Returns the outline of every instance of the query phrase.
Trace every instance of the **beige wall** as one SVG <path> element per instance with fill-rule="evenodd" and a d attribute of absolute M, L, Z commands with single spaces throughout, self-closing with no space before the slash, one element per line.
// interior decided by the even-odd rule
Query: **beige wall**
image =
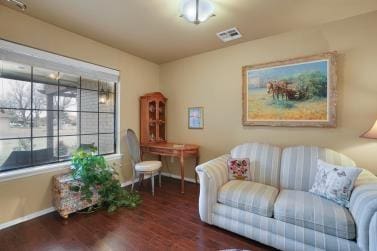
<path fill-rule="evenodd" d="M 4 7 L 0 5 L 0 37 L 9 40 L 56 53 L 80 59 L 120 70 L 120 77 L 121 81 L 120 88 L 120 120 L 121 142 L 121 153 L 125 153 L 125 149 L 123 137 L 127 128 L 134 128 L 138 133 L 139 127 L 139 114 L 138 97 L 146 92 L 157 91 L 159 88 L 159 66 L 155 64 L 75 34 L 17 12 Z M 52 206 L 51 199 L 51 176 L 57 173 L 49 173 L 0 183 L 0 224 L 8 221 Z M 123 161 L 123 166 L 120 171 L 123 181 L 130 178 L 131 170 L 127 161 Z"/>
<path fill-rule="evenodd" d="M 377 36 L 376 28 L 377 12 L 328 24 L 306 30 L 292 32 L 245 43 L 168 63 L 161 66 L 160 80 L 161 90 L 168 98 L 168 138 L 173 141 L 199 144 L 201 148 L 202 162 L 229 151 L 235 145 L 245 142 L 252 141 L 265 142 L 282 145 L 306 144 L 319 145 L 335 149 L 353 158 L 360 167 L 366 168 L 377 174 L 377 141 L 358 138 L 360 134 L 370 127 L 377 118 Z M 241 123 L 241 82 L 241 70 L 242 66 L 320 53 L 333 50 L 337 50 L 340 54 L 338 60 L 338 104 L 337 108 L 338 120 L 337 129 L 298 128 L 243 127 Z M 187 130 L 187 109 L 191 106 L 204 106 L 204 120 L 205 130 Z M 193 175 L 192 168 L 186 166 L 188 175 Z M 177 174 L 177 169 L 170 165 L 169 170 Z"/>

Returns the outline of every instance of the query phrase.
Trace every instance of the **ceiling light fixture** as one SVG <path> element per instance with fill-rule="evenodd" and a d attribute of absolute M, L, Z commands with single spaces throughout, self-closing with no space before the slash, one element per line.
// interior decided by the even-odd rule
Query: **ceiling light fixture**
<path fill-rule="evenodd" d="M 209 19 L 210 17 L 215 16 L 214 11 L 214 5 L 208 0 L 182 0 L 181 11 L 181 17 L 185 18 L 187 21 L 193 23 L 197 25 Z"/>
<path fill-rule="evenodd" d="M 27 5 L 24 3 L 20 1 L 16 0 L 6 0 L 9 2 L 15 5 L 20 9 L 23 11 L 25 11 L 27 9 Z"/>

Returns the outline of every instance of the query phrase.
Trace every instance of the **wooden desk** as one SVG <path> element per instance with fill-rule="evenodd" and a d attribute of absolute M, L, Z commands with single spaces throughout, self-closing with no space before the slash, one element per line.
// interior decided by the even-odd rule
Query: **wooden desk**
<path fill-rule="evenodd" d="M 184 158 L 188 156 L 192 156 L 196 158 L 196 165 L 200 164 L 199 163 L 199 145 L 186 144 L 164 143 L 149 143 L 145 144 L 141 144 L 141 157 L 144 153 L 148 153 L 158 155 L 161 161 L 161 156 L 171 156 L 179 158 L 181 177 L 181 193 L 184 194 Z M 195 171 L 195 180 L 197 184 L 197 174 Z M 180 147 L 173 146 L 175 145 L 183 145 Z"/>

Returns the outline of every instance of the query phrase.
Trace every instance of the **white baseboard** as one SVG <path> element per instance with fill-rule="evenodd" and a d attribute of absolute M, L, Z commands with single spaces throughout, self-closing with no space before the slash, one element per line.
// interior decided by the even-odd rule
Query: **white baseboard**
<path fill-rule="evenodd" d="M 0 224 L 0 230 L 10 227 L 15 225 L 38 217 L 55 211 L 56 210 L 54 207 L 50 207 L 50 208 L 43 209 L 43 210 L 32 213 L 15 219 L 7 222 L 3 223 Z M 132 184 L 132 182 L 130 181 L 126 181 L 121 184 L 122 187 L 124 187 Z M 151 178 L 150 177 L 150 176 L 145 177 L 145 179 Z M 137 181 L 136 179 L 135 182 Z"/>
<path fill-rule="evenodd" d="M 23 216 L 7 222 L 3 223 L 0 224 L 0 230 L 7 228 L 12 226 L 38 217 L 55 211 L 56 209 L 53 207 L 51 207 Z M 179 179 L 180 181 L 181 177 L 180 176 L 168 173 L 162 172 L 162 176 L 170 177 L 175 179 Z M 123 187 L 124 187 L 132 184 L 131 180 L 121 183 L 122 188 Z M 184 179 L 185 181 L 195 183 L 195 179 L 185 177 Z M 147 175 L 143 178 L 145 179 L 149 179 L 151 175 Z M 139 179 L 135 179 L 135 184 L 138 180 Z"/>
<path fill-rule="evenodd" d="M 122 187 L 128 186 L 132 184 L 132 180 L 128 180 L 130 181 L 126 181 L 122 183 L 121 184 Z M 145 175 L 144 177 L 144 181 L 145 180 L 150 178 L 150 175 Z M 135 179 L 134 181 L 135 185 L 138 181 L 138 179 Z"/>
<path fill-rule="evenodd" d="M 0 224 L 0 230 L 4 229 L 17 224 L 33 219 L 38 217 L 55 211 L 56 209 L 53 207 L 49 207 L 51 208 L 44 209 L 40 211 L 35 212 L 10 221 Z"/>
<path fill-rule="evenodd" d="M 178 175 L 172 174 L 164 172 L 162 172 L 162 175 L 168 177 L 174 178 L 175 179 L 179 179 L 180 181 L 181 177 L 182 176 Z M 195 183 L 195 179 L 191 178 L 184 177 L 184 180 L 188 182 Z M 199 180 L 198 178 L 198 182 L 199 184 Z"/>
<path fill-rule="evenodd" d="M 175 179 L 179 179 L 180 181 L 181 177 L 181 176 L 164 172 L 162 172 L 161 175 L 167 177 L 173 178 Z M 132 184 L 131 180 L 129 181 L 124 182 L 120 185 L 123 187 L 127 186 Z M 191 178 L 189 178 L 185 177 L 184 180 L 188 182 L 195 183 L 195 179 Z M 147 175 L 143 178 L 145 179 L 149 179 L 150 177 L 150 175 Z M 138 181 L 138 179 L 135 179 L 134 182 L 137 183 Z M 198 182 L 199 184 L 199 180 L 198 178 Z M 155 176 L 157 175 L 156 173 Z"/>

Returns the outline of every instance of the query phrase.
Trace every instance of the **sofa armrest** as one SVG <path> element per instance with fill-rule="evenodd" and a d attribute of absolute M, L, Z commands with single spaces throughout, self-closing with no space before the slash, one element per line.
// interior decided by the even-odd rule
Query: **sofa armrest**
<path fill-rule="evenodd" d="M 377 211 L 372 218 L 369 229 L 369 250 L 377 250 L 377 216 Z"/>
<path fill-rule="evenodd" d="M 356 224 L 357 236 L 357 243 L 361 250 L 374 250 L 372 242 L 377 240 L 375 236 L 370 236 L 370 228 L 373 227 L 373 220 L 376 221 L 375 216 L 377 213 L 377 178 L 373 174 L 368 171 L 364 170 L 360 175 L 356 182 L 355 187 L 351 195 L 350 202 L 350 211 L 354 219 Z M 375 231 L 373 234 L 375 235 Z"/>
<path fill-rule="evenodd" d="M 198 174 L 200 181 L 199 211 L 200 217 L 202 221 L 212 224 L 212 210 L 217 201 L 217 197 L 218 189 L 224 184 L 228 181 L 227 159 L 231 155 L 227 154 L 211 160 L 196 167 L 196 171 Z"/>

